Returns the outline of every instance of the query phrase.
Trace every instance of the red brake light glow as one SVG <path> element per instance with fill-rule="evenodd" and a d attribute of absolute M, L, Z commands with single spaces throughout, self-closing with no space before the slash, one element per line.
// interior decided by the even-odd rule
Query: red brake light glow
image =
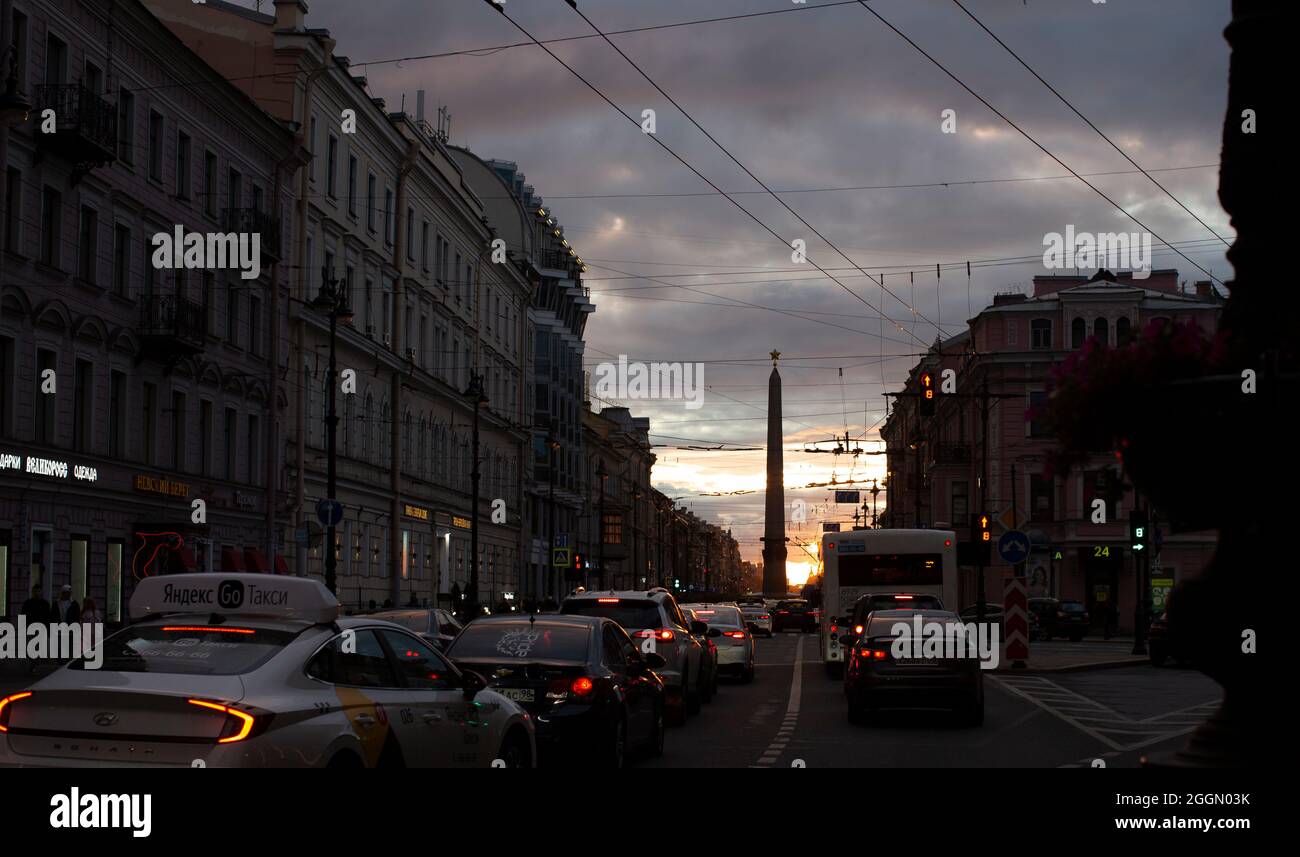
<path fill-rule="evenodd" d="M 861 635 L 864 630 L 864 625 L 857 625 L 854 629 L 855 634 Z"/>
<path fill-rule="evenodd" d="M 580 696 L 586 695 L 592 691 L 594 684 L 590 678 L 584 676 L 574 679 L 571 685 L 572 692 Z"/>
<path fill-rule="evenodd" d="M 881 660 L 885 659 L 888 655 L 888 651 L 881 649 L 875 649 L 877 650 L 872 650 L 871 655 L 874 660 Z"/>
<path fill-rule="evenodd" d="M 618 598 L 598 598 L 597 601 L 599 603 L 606 604 L 610 604 L 619 603 L 620 599 Z"/>
<path fill-rule="evenodd" d="M 727 636 L 737 639 L 743 639 L 745 636 L 745 632 L 741 631 L 735 631 L 731 632 L 727 632 Z"/>
<path fill-rule="evenodd" d="M 914 596 L 910 595 L 904 595 L 900 594 L 893 597 L 897 600 L 912 600 Z"/>
<path fill-rule="evenodd" d="M 256 630 L 243 628 L 234 628 L 211 626 L 164 626 L 162 630 L 168 632 L 208 632 L 242 634 L 255 634 Z"/>
<path fill-rule="evenodd" d="M 233 743 L 244 740 L 250 733 L 254 724 L 254 717 L 244 712 L 233 709 L 227 706 L 202 700 L 190 699 L 186 700 L 191 704 L 221 712 L 236 719 L 239 723 L 239 728 L 236 734 L 219 739 L 217 743 L 222 744 Z"/>
<path fill-rule="evenodd" d="M 7 732 L 9 728 L 4 724 L 8 721 L 4 714 L 5 709 L 12 703 L 25 698 L 32 696 L 32 692 L 19 692 L 0 699 L 0 733 Z"/>
<path fill-rule="evenodd" d="M 665 629 L 658 632 L 658 639 L 666 641 L 670 641 L 674 639 L 674 632 L 669 629 Z"/>

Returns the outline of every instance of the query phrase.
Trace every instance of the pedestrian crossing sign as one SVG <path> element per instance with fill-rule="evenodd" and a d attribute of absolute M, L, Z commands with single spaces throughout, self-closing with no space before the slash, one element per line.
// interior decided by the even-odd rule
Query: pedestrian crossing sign
<path fill-rule="evenodd" d="M 571 556 L 569 548 L 566 547 L 562 548 L 553 548 L 553 567 L 562 568 L 568 568 L 571 563 Z"/>

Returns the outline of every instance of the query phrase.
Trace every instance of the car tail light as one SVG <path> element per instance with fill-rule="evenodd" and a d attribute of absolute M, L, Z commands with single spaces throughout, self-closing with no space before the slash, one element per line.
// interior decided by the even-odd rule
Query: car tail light
<path fill-rule="evenodd" d="M 32 692 L 26 691 L 13 694 L 0 699 L 0 733 L 7 732 L 8 730 L 9 715 L 12 703 L 32 696 Z"/>
<path fill-rule="evenodd" d="M 659 630 L 647 629 L 636 633 L 635 636 L 639 638 L 654 638 L 663 641 L 670 641 L 674 640 L 675 634 L 671 629 L 663 629 Z"/>
<path fill-rule="evenodd" d="M 571 691 L 576 695 L 580 696 L 584 696 L 592 692 L 594 688 L 594 682 L 588 677 L 582 676 L 574 679 L 570 686 Z"/>
<path fill-rule="evenodd" d="M 188 699 L 189 704 L 213 710 L 225 714 L 227 718 L 225 727 L 217 741 L 218 744 L 236 743 L 251 737 L 258 724 L 258 716 L 244 711 L 238 710 L 226 705 L 197 699 Z M 267 718 L 263 718 L 263 724 Z"/>
<path fill-rule="evenodd" d="M 888 658 L 889 654 L 888 650 L 884 649 L 874 649 L 870 651 L 870 655 L 873 660 L 884 660 Z"/>
<path fill-rule="evenodd" d="M 856 625 L 854 629 L 854 633 L 860 635 L 864 632 L 864 625 Z"/>
<path fill-rule="evenodd" d="M 778 615 L 788 615 L 789 611 L 785 610 L 780 610 L 782 611 L 778 611 Z"/>
<path fill-rule="evenodd" d="M 746 633 L 742 631 L 734 631 L 732 632 L 726 632 L 726 636 L 728 636 L 737 639 L 744 639 Z"/>
<path fill-rule="evenodd" d="M 212 626 L 164 626 L 161 631 L 170 632 L 192 632 L 207 633 L 212 632 L 216 633 L 247 634 L 251 635 L 257 632 L 253 629 Z"/>
<path fill-rule="evenodd" d="M 765 614 L 760 616 L 760 620 L 768 620 L 771 618 L 769 614 Z"/>
<path fill-rule="evenodd" d="M 904 595 L 900 594 L 894 596 L 895 600 L 913 600 L 914 596 L 910 595 Z"/>
<path fill-rule="evenodd" d="M 620 602 L 620 598 L 598 598 L 596 602 L 603 604 L 615 604 Z"/>

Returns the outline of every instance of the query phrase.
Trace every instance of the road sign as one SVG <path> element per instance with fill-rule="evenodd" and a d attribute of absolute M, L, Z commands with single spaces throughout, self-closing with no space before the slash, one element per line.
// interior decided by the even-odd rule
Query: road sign
<path fill-rule="evenodd" d="M 835 503 L 856 503 L 860 502 L 860 495 L 858 490 L 835 490 Z"/>
<path fill-rule="evenodd" d="M 555 542 L 553 547 L 562 548 L 567 548 L 569 545 L 568 533 L 559 533 L 555 535 Z"/>
<path fill-rule="evenodd" d="M 999 538 L 997 549 L 1000 557 L 1006 562 L 1014 564 L 1022 562 L 1027 558 L 1030 551 L 1030 543 L 1026 534 L 1018 530 L 1008 530 Z"/>
<path fill-rule="evenodd" d="M 317 516 L 319 521 L 322 526 L 336 526 L 342 521 L 343 515 L 343 507 L 337 500 L 329 499 L 321 499 L 317 505 Z"/>
<path fill-rule="evenodd" d="M 840 532 L 841 530 L 839 522 L 823 522 L 823 532 Z"/>
<path fill-rule="evenodd" d="M 1021 510 L 1017 510 L 1018 515 L 1013 518 L 1012 511 L 1012 507 L 1009 506 L 997 516 L 996 520 L 1003 528 L 1008 530 L 1017 529 L 1028 520 L 1027 513 Z"/>
<path fill-rule="evenodd" d="M 1009 576 L 1004 579 L 1004 594 L 1003 625 L 1006 636 L 1005 647 L 1005 658 L 1012 661 L 1022 661 L 1029 656 L 1027 605 L 1026 589 L 1023 578 Z"/>
<path fill-rule="evenodd" d="M 562 548 L 558 547 L 553 549 L 552 565 L 557 568 L 561 567 L 565 568 L 569 567 L 571 560 L 570 548 L 564 547 Z"/>

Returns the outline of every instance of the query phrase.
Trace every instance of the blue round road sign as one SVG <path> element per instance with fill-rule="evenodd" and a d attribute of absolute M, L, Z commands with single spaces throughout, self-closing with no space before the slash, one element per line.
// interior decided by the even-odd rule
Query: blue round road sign
<path fill-rule="evenodd" d="M 1000 557 L 1006 562 L 1014 564 L 1025 561 L 1028 557 L 1030 550 L 1030 540 L 1024 532 L 1017 530 L 1008 530 L 999 538 L 997 549 Z"/>
<path fill-rule="evenodd" d="M 317 515 L 321 525 L 326 527 L 335 526 L 340 523 L 343 517 L 343 509 L 341 504 L 337 500 L 323 499 L 317 503 Z"/>

